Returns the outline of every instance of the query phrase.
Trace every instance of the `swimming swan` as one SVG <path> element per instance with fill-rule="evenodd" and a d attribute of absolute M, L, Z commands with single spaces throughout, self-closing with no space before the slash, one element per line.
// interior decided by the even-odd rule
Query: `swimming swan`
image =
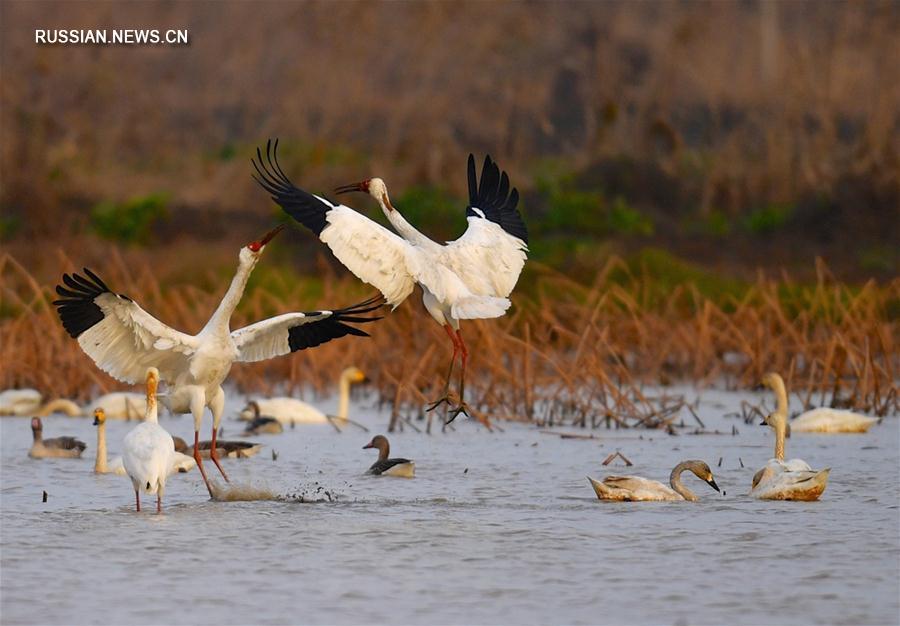
<path fill-rule="evenodd" d="M 94 420 L 93 425 L 97 426 L 97 450 L 94 471 L 101 474 L 110 473 L 123 476 L 127 474 L 121 456 L 117 456 L 108 461 L 107 456 L 106 431 L 106 416 L 102 407 L 94 410 Z M 176 451 L 174 465 L 170 473 L 179 472 L 184 474 L 196 466 L 196 462 L 193 458 Z"/>
<path fill-rule="evenodd" d="M 250 421 L 261 415 L 275 418 L 283 424 L 295 424 L 326 423 L 330 420 L 321 410 L 307 403 L 297 399 L 288 397 L 276 397 L 251 401 L 241 412 L 240 419 Z M 355 367 L 347 367 L 341 374 L 339 381 L 339 403 L 337 418 L 346 419 L 347 417 L 351 384 L 365 382 L 366 378 L 362 371 Z"/>
<path fill-rule="evenodd" d="M 414 477 L 415 471 L 415 463 L 405 458 L 388 458 L 390 449 L 390 446 L 387 438 L 381 435 L 377 435 L 362 449 L 368 449 L 375 448 L 379 450 L 378 460 L 368 469 L 367 473 L 375 475 L 383 475 L 410 478 Z"/>
<path fill-rule="evenodd" d="M 812 470 L 806 462 L 798 459 L 784 461 L 785 439 L 787 428 L 788 402 L 783 380 L 777 373 L 769 373 L 764 376 L 762 383 L 775 391 L 777 398 L 777 409 L 767 417 L 761 425 L 768 425 L 775 430 L 775 458 L 771 459 L 753 477 L 750 495 L 759 499 L 778 500 L 801 500 L 806 501 L 817 500 L 826 488 L 830 468 L 818 471 Z"/>
<path fill-rule="evenodd" d="M 670 475 L 670 488 L 660 482 L 636 476 L 608 476 L 602 482 L 589 477 L 588 478 L 598 498 L 602 500 L 625 501 L 698 501 L 697 496 L 681 483 L 680 476 L 683 471 L 689 470 L 716 490 L 720 491 L 709 467 L 705 462 L 698 460 L 686 460 L 675 466 Z"/>
<path fill-rule="evenodd" d="M 822 407 L 805 412 L 790 422 L 790 428 L 792 432 L 812 433 L 866 433 L 870 427 L 880 420 L 875 418 L 845 410 Z"/>
<path fill-rule="evenodd" d="M 103 409 L 107 418 L 116 419 L 142 419 L 146 411 L 146 400 L 143 395 L 131 392 L 112 392 L 101 396 L 83 407 L 70 400 L 62 398 L 55 399 L 41 406 L 35 410 L 35 415 L 44 417 L 54 413 L 63 413 L 71 417 L 91 415 L 95 409 Z"/>
<path fill-rule="evenodd" d="M 132 482 L 135 493 L 136 510 L 140 512 L 140 491 L 157 495 L 157 514 L 162 512 L 162 502 L 166 481 L 175 463 L 175 450 L 173 437 L 158 424 L 156 391 L 159 379 L 158 369 L 151 367 L 147 370 L 146 385 L 146 395 L 147 409 L 144 420 L 125 436 L 123 444 L 123 463 L 126 471 Z"/>
<path fill-rule="evenodd" d="M 22 416 L 33 414 L 36 409 L 40 407 L 42 400 L 42 394 L 38 391 L 34 389 L 8 389 L 0 392 L 0 415 L 11 415 Z"/>
<path fill-rule="evenodd" d="M 33 444 L 29 452 L 29 456 L 33 458 L 80 458 L 83 452 L 87 447 L 85 443 L 73 437 L 66 436 L 49 439 L 42 439 L 42 420 L 38 417 L 32 418 L 31 426 L 33 433 Z"/>

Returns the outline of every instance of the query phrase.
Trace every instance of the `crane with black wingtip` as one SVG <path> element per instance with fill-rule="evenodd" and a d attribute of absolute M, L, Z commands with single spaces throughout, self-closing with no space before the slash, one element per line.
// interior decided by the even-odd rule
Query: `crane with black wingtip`
<path fill-rule="evenodd" d="M 489 155 L 485 157 L 479 181 L 474 155 L 468 157 L 469 204 L 466 209 L 468 228 L 459 239 L 442 244 L 431 240 L 409 223 L 391 203 L 384 180 L 376 177 L 336 188 L 335 193 L 366 192 L 376 200 L 397 234 L 349 207 L 297 188 L 280 167 L 277 157 L 278 140 L 266 144 L 265 157 L 259 148 L 253 164 L 257 174 L 254 178 L 289 215 L 315 233 L 351 272 L 380 291 L 388 304 L 395 308 L 419 285 L 423 292 L 423 303 L 429 313 L 445 330 L 453 345 L 453 353 L 443 395 L 429 406 L 429 411 L 446 402 L 450 407 L 448 422 L 462 412 L 468 415 L 464 395 L 466 366 L 469 354 L 460 332 L 460 320 L 502 317 L 510 305 L 509 295 L 515 286 L 526 261 L 528 249 L 528 232 L 517 206 L 519 194 Z M 461 363 L 458 401 L 455 405 L 449 391 L 454 364 L 459 355 Z"/>

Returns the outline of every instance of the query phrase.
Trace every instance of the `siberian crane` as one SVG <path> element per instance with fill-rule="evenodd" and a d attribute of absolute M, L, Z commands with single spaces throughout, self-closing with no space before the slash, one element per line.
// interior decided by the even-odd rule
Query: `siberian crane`
<path fill-rule="evenodd" d="M 448 422 L 461 413 L 468 414 L 464 396 L 466 366 L 469 354 L 460 332 L 460 320 L 502 317 L 510 305 L 509 295 L 515 286 L 526 260 L 528 238 L 527 229 L 517 208 L 519 194 L 489 155 L 485 157 L 479 182 L 474 156 L 470 154 L 468 160 L 469 203 L 466 212 L 468 228 L 459 239 L 442 244 L 431 240 L 409 223 L 391 203 L 384 180 L 375 178 L 336 188 L 337 194 L 355 191 L 367 193 L 375 199 L 398 235 L 351 208 L 297 188 L 282 170 L 277 159 L 278 140 L 266 144 L 265 159 L 259 147 L 253 164 L 258 175 L 253 177 L 290 216 L 311 230 L 354 275 L 381 291 L 387 303 L 395 308 L 409 296 L 417 284 L 422 288 L 424 306 L 433 319 L 444 328 L 453 345 L 453 353 L 442 397 L 429 406 L 429 411 L 446 402 L 450 407 Z M 454 404 L 448 391 L 457 355 L 461 363 L 458 403 Z"/>
<path fill-rule="evenodd" d="M 240 249 L 238 268 L 224 297 L 204 328 L 196 336 L 180 332 L 159 321 L 125 295 L 114 293 L 99 276 L 87 268 L 81 274 L 63 275 L 64 286 L 55 287 L 60 299 L 54 301 L 63 326 L 98 367 L 120 381 L 135 384 L 142 381 L 149 367 L 157 367 L 160 380 L 168 384 L 164 400 L 171 412 L 178 414 L 191 413 L 194 419 L 194 456 L 211 496 L 213 492 L 201 462 L 198 441 L 204 409 L 208 406 L 213 416 L 211 458 L 227 482 L 216 452 L 216 438 L 225 403 L 222 385 L 234 362 L 255 362 L 313 347 L 347 335 L 368 336 L 366 332 L 352 325 L 372 322 L 380 318 L 365 315 L 383 306 L 379 296 L 343 309 L 288 313 L 264 320 L 234 331 L 230 331 L 230 319 L 245 289 L 250 275 L 268 242 L 282 229 L 282 225 Z"/>

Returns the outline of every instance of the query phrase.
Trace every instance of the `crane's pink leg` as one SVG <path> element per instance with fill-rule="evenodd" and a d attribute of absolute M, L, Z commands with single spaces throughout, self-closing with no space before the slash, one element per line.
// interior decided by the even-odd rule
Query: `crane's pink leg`
<path fill-rule="evenodd" d="M 157 497 L 157 513 L 161 515 L 162 510 L 161 503 L 161 496 L 158 492 Z"/>
<path fill-rule="evenodd" d="M 459 349 L 457 338 L 449 324 L 444 324 L 443 327 L 453 345 L 453 352 L 449 368 L 442 397 L 428 406 L 427 411 L 433 410 L 444 403 L 451 404 L 448 396 L 452 373 Z"/>
<path fill-rule="evenodd" d="M 219 462 L 218 457 L 216 450 L 216 446 L 217 430 L 215 424 L 213 428 L 210 452 L 210 457 L 213 461 L 223 477 L 226 482 L 230 482 L 226 474 L 222 468 Z"/>
<path fill-rule="evenodd" d="M 140 513 L 140 505 L 139 490 L 135 490 L 136 502 L 136 511 Z"/>
<path fill-rule="evenodd" d="M 459 389 L 459 405 L 450 412 L 446 423 L 451 423 L 461 412 L 469 417 L 468 408 L 464 400 L 465 377 L 466 371 L 467 361 L 469 354 L 459 330 L 457 330 L 456 335 L 458 339 L 459 347 L 461 354 L 461 369 Z"/>
<path fill-rule="evenodd" d="M 193 453 L 193 457 L 195 461 L 210 495 L 211 498 L 214 497 L 213 491 L 208 480 L 207 476 L 202 464 L 199 448 L 199 432 L 195 430 L 195 435 Z"/>

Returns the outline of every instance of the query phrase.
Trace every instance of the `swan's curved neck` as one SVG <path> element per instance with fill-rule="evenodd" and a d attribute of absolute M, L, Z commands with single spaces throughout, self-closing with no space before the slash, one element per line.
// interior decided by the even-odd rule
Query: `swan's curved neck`
<path fill-rule="evenodd" d="M 255 265 L 255 261 L 245 261 L 241 259 L 237 270 L 225 295 L 204 329 L 216 332 L 230 333 L 230 319 L 242 296 Z"/>
<path fill-rule="evenodd" d="M 696 501 L 697 499 L 695 494 L 681 483 L 681 476 L 682 472 L 688 469 L 688 464 L 684 462 L 677 465 L 672 471 L 670 475 L 670 484 L 673 490 L 680 494 L 686 501 Z"/>
<path fill-rule="evenodd" d="M 777 460 L 784 460 L 785 454 L 786 422 L 782 419 L 777 419 L 774 426 L 775 432 L 775 450 L 774 455 Z"/>
<path fill-rule="evenodd" d="M 58 398 L 46 403 L 34 414 L 39 417 L 44 417 L 56 412 L 61 412 L 71 417 L 82 415 L 84 411 L 76 403 L 70 400 L 62 398 Z"/>
<path fill-rule="evenodd" d="M 100 422 L 97 427 L 97 450 L 95 464 L 95 472 L 104 473 L 107 471 L 107 452 L 106 435 L 105 430 L 106 426 L 105 422 Z"/>
<path fill-rule="evenodd" d="M 779 377 L 775 377 L 773 384 L 773 391 L 775 392 L 777 400 L 777 408 L 774 414 L 775 419 L 773 425 L 775 432 L 775 458 L 779 460 L 784 460 L 785 454 L 785 443 L 787 426 L 788 410 L 788 399 L 785 386 L 783 380 Z"/>

